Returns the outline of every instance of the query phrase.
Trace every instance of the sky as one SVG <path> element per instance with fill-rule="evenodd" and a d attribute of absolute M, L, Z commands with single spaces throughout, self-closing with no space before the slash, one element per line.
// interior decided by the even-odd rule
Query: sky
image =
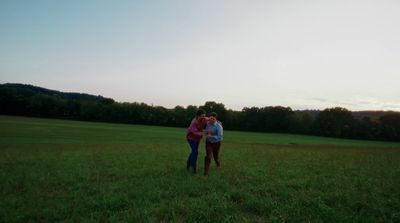
<path fill-rule="evenodd" d="M 294 109 L 321 109 L 339 106 L 352 110 L 400 110 L 400 0 L 308 0 L 252 1 L 219 0 L 143 1 L 65 0 L 0 0 L 0 83 L 24 83 L 67 92 L 80 92 L 110 97 L 120 102 L 140 102 L 172 108 L 178 105 L 201 105 L 208 101 L 223 102 L 228 109 L 240 110 L 244 107 L 288 106 Z"/>

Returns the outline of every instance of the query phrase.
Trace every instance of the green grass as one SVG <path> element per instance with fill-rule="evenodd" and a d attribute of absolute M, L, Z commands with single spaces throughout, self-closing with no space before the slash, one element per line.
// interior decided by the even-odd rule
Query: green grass
<path fill-rule="evenodd" d="M 238 132 L 226 131 L 221 151 L 222 166 L 218 170 L 212 162 L 209 176 L 193 175 L 185 170 L 185 162 L 190 150 L 185 140 L 185 129 L 145 126 L 97 123 L 0 116 L 0 222 L 162 222 L 348 222 L 400 222 L 400 143 L 349 140 L 293 135 Z M 203 169 L 204 143 L 199 148 L 199 169 Z"/>

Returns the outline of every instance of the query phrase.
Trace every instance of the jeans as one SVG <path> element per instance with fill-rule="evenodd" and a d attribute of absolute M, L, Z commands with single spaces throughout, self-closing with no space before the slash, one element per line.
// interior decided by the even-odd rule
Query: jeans
<path fill-rule="evenodd" d="M 190 140 L 188 140 L 188 142 L 191 148 L 191 152 L 188 158 L 187 163 L 192 167 L 195 169 L 196 169 L 197 163 L 198 152 L 199 142 L 194 141 Z"/>

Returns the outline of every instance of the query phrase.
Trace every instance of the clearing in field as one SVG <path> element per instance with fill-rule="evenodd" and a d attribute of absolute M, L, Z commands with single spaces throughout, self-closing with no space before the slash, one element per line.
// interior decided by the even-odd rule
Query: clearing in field
<path fill-rule="evenodd" d="M 158 222 L 162 221 L 189 222 L 400 222 L 400 143 L 347 140 L 306 136 L 225 131 L 221 155 L 221 168 L 217 169 L 212 162 L 209 176 L 194 175 L 186 170 L 186 159 L 190 150 L 185 139 L 185 129 L 147 126 L 126 125 L 0 116 L 0 222 L 97 222 L 101 221 L 122 222 Z M 202 141 L 199 150 L 198 168 L 203 169 L 204 145 Z"/>

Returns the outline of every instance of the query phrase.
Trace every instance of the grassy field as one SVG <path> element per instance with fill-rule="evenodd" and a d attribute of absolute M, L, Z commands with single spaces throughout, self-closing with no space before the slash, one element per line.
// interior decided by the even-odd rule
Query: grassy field
<path fill-rule="evenodd" d="M 83 122 L 0 116 L 0 222 L 199 222 L 400 222 L 400 143 L 393 143 L 349 140 L 293 135 L 253 133 L 226 131 L 221 151 L 221 169 L 212 163 L 209 176 L 189 173 L 184 166 L 190 150 L 185 140 L 185 129 Z M 205 150 L 203 142 L 200 146 L 198 165 L 202 170 Z"/>

